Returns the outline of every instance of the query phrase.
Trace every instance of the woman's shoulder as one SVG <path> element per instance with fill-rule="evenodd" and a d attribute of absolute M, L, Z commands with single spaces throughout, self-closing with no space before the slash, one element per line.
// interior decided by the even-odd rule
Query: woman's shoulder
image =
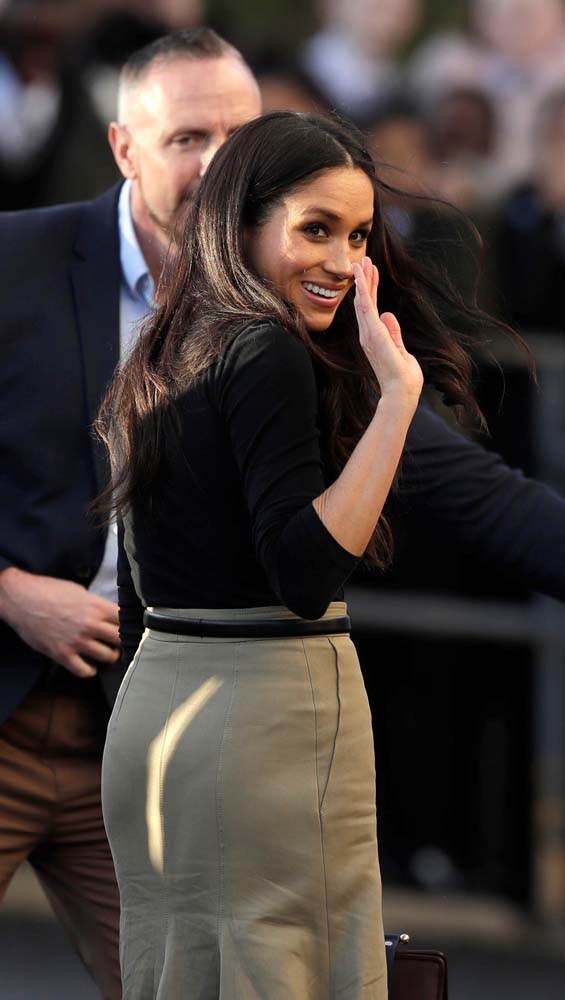
<path fill-rule="evenodd" d="M 253 351 L 260 353 L 274 350 L 279 352 L 301 356 L 310 357 L 307 347 L 298 335 L 274 320 L 260 319 L 250 323 L 239 332 L 233 340 L 229 350 L 236 351 Z"/>
<path fill-rule="evenodd" d="M 306 346 L 296 334 L 273 321 L 261 320 L 249 324 L 237 333 L 212 373 L 213 392 L 220 402 L 228 398 L 243 398 L 250 392 L 274 398 L 290 397 L 297 394 L 309 396 L 316 394 L 316 386 L 312 358 Z"/>
<path fill-rule="evenodd" d="M 294 372 L 298 370 L 312 371 L 312 358 L 306 346 L 295 333 L 272 320 L 257 320 L 244 327 L 234 338 L 224 355 L 223 366 L 226 370 L 243 369 L 249 366 L 261 368 L 266 371 L 279 371 L 289 368 Z"/>

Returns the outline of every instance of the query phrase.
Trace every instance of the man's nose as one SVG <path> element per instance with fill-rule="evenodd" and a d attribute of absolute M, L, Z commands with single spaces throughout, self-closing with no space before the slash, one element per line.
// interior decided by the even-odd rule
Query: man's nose
<path fill-rule="evenodd" d="M 200 177 L 203 177 L 212 159 L 216 152 L 227 139 L 227 135 L 225 136 L 218 136 L 211 138 L 202 151 L 200 158 Z"/>

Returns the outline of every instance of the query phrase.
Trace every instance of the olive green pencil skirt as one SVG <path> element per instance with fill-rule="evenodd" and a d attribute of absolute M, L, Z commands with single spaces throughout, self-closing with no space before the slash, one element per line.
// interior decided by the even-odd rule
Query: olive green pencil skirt
<path fill-rule="evenodd" d="M 121 894 L 121 965 L 125 1000 L 386 1000 L 387 991 L 375 818 L 375 776 L 370 713 L 355 649 L 347 635 L 267 639 L 198 638 L 146 630 L 135 658 L 123 681 L 110 722 L 103 766 L 103 809 Z M 156 609 L 183 616 L 229 620 L 295 618 L 285 607 L 229 610 Z M 343 616 L 346 605 L 335 602 L 326 616 Z"/>

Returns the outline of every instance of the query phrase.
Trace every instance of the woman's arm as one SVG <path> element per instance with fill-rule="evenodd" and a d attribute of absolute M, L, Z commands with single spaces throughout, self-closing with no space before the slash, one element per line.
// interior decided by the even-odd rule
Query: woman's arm
<path fill-rule="evenodd" d="M 258 560 L 277 599 L 301 617 L 319 618 L 356 566 L 373 531 L 391 483 L 423 380 L 417 362 L 404 351 L 397 323 L 391 315 L 379 320 L 375 304 L 377 276 L 368 260 L 369 284 L 361 273 L 358 297 L 364 293 L 364 304 L 358 307 L 361 341 L 379 375 L 383 395 L 373 419 L 338 480 L 327 490 L 319 445 L 318 394 L 311 356 L 298 338 L 274 324 L 253 325 L 237 337 L 221 361 L 210 373 L 210 389 L 228 434 L 250 518 L 250 536 Z"/>
<path fill-rule="evenodd" d="M 367 257 L 361 266 L 354 264 L 356 283 L 355 306 L 359 325 L 360 343 L 379 381 L 381 397 L 374 416 L 336 481 L 313 501 L 314 509 L 330 534 L 345 549 L 358 557 L 365 551 L 381 514 L 403 450 L 408 429 L 417 406 L 423 382 L 422 372 L 416 359 L 406 351 L 397 319 L 390 312 L 379 316 L 376 301 L 378 282 L 378 271 Z"/>

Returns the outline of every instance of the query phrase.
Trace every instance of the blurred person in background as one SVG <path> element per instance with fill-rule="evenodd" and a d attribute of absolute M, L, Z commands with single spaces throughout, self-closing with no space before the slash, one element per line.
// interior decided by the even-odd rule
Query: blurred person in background
<path fill-rule="evenodd" d="M 418 103 L 400 94 L 397 98 L 380 105 L 372 116 L 368 116 L 364 123 L 370 149 L 381 166 L 381 177 L 390 184 L 390 191 L 383 191 L 383 203 L 387 218 L 410 250 L 423 258 L 432 255 L 467 301 L 472 300 L 477 282 L 478 268 L 476 237 L 468 219 L 455 209 L 454 204 L 468 212 L 477 208 L 476 202 L 468 197 L 468 189 L 461 184 L 447 183 L 447 164 L 441 159 L 434 122 L 421 109 Z M 446 199 L 448 205 L 436 199 Z"/>
<path fill-rule="evenodd" d="M 531 176 L 510 191 L 500 205 L 493 222 L 494 270 L 502 315 L 512 324 L 521 329 L 565 333 L 565 88 L 549 96 L 540 109 L 532 141 L 535 160 Z"/>
<path fill-rule="evenodd" d="M 84 66 L 83 77 L 101 123 L 106 128 L 107 122 L 116 118 L 120 69 L 132 53 L 167 33 L 194 28 L 202 24 L 204 16 L 204 0 L 109 0 L 105 0 L 105 4 L 101 6 L 88 31 L 82 36 L 81 55 Z"/>
<path fill-rule="evenodd" d="M 530 173 L 532 162 L 532 130 L 541 103 L 549 93 L 565 82 L 565 0 L 471 0 L 469 13 L 471 29 L 468 33 L 440 32 L 424 42 L 411 59 L 408 78 L 415 91 L 432 103 L 455 88 L 468 87 L 481 90 L 493 103 L 496 113 L 496 140 L 493 152 L 499 174 L 498 191 Z"/>
<path fill-rule="evenodd" d="M 317 7 L 320 12 L 321 28 L 306 43 L 301 54 L 304 67 L 317 84 L 331 106 L 356 120 L 364 117 L 379 101 L 387 99 L 400 83 L 399 59 L 404 49 L 414 36 L 423 15 L 423 0 L 358 0 L 354 4 L 344 0 L 318 0 Z"/>
<path fill-rule="evenodd" d="M 86 507 L 106 481 L 107 469 L 88 432 L 113 369 L 137 333 L 138 323 L 152 311 L 153 293 L 178 220 L 192 198 L 215 151 L 237 127 L 260 113 L 258 85 L 238 52 L 208 29 L 168 36 L 132 57 L 123 73 L 119 120 L 110 125 L 110 143 L 125 180 L 94 201 L 0 216 L 0 271 L 4 293 L 0 329 L 2 347 L 0 445 L 0 636 L 3 648 L 0 681 L 0 896 L 20 863 L 28 859 L 83 961 L 107 1000 L 121 997 L 118 952 L 119 902 L 112 860 L 103 825 L 100 802 L 100 766 L 110 706 L 119 684 L 115 534 L 95 524 Z"/>
<path fill-rule="evenodd" d="M 363 127 L 368 137 L 369 147 L 377 162 L 382 163 L 382 176 L 393 189 L 384 197 L 388 206 L 397 205 L 402 193 L 411 194 L 433 195 L 436 180 L 437 160 L 435 153 L 433 132 L 428 121 L 415 101 L 400 93 L 385 102 L 379 102 L 373 112 L 364 118 Z M 416 209 L 416 203 L 410 199 L 404 199 L 404 203 Z M 402 224 L 399 219 L 398 228 L 402 231 Z"/>
<path fill-rule="evenodd" d="M 21 6 L 7 2 L 0 18 L 0 210 L 7 210 L 47 205 L 96 195 L 116 181 L 118 174 L 106 139 L 105 130 L 99 122 L 92 103 L 69 54 L 71 36 L 83 27 L 83 21 L 67 21 L 59 15 L 66 12 L 66 4 L 44 6 L 32 3 Z"/>
<path fill-rule="evenodd" d="M 502 184 L 501 171 L 495 157 L 497 137 L 497 117 L 493 101 L 479 86 L 448 89 L 433 102 L 425 114 L 433 130 L 437 165 L 435 183 L 438 194 L 470 215 L 477 221 L 483 212 L 488 212 L 496 198 Z"/>
<path fill-rule="evenodd" d="M 167 28 L 170 33 L 199 26 L 204 16 L 204 0 L 113 0 L 114 4 L 118 10 L 127 11 L 139 19 L 149 21 L 155 18 Z"/>
<path fill-rule="evenodd" d="M 327 109 L 326 101 L 322 93 L 300 64 L 279 50 L 268 48 L 256 53 L 251 59 L 250 63 L 259 86 L 263 113 L 272 111 L 287 110 L 299 112 L 321 112 Z"/>

